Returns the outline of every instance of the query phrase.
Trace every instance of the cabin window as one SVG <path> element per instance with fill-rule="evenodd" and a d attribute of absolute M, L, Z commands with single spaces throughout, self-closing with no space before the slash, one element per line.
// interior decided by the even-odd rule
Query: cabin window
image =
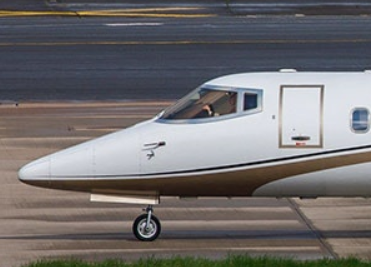
<path fill-rule="evenodd" d="M 351 117 L 351 126 L 353 131 L 357 133 L 363 133 L 368 131 L 369 130 L 369 126 L 370 114 L 367 108 L 357 108 L 353 110 Z"/>

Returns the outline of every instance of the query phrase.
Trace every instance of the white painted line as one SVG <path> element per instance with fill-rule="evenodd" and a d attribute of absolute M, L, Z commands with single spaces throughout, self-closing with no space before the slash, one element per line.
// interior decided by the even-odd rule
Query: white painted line
<path fill-rule="evenodd" d="M 162 23 L 113 23 L 111 24 L 105 24 L 106 26 L 113 27 L 125 27 L 142 26 L 160 26 L 164 24 Z"/>

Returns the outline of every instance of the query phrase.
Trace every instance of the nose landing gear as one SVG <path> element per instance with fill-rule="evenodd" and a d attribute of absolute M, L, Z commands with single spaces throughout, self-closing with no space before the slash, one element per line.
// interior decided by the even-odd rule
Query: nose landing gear
<path fill-rule="evenodd" d="M 161 231 L 161 225 L 159 220 L 153 214 L 152 216 L 153 210 L 153 209 L 152 205 L 148 205 L 146 209 L 145 208 L 146 214 L 141 215 L 137 217 L 133 224 L 132 229 L 134 234 L 136 238 L 142 241 L 152 241 L 156 239 L 159 235 Z"/>

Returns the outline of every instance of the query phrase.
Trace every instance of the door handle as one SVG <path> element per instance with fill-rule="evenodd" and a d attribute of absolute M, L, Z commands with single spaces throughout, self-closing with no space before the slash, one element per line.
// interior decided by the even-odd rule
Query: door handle
<path fill-rule="evenodd" d="M 144 144 L 144 148 L 145 146 L 144 150 L 149 150 L 156 149 L 158 148 L 166 145 L 166 142 L 164 141 L 159 141 L 161 142 L 157 142 Z"/>
<path fill-rule="evenodd" d="M 152 159 L 155 155 L 154 150 L 158 148 L 166 145 L 166 142 L 164 141 L 159 141 L 161 142 L 157 142 L 144 144 L 144 148 L 143 151 L 148 151 L 147 156 L 148 160 Z"/>
<path fill-rule="evenodd" d="M 310 137 L 308 136 L 295 136 L 291 137 L 291 140 L 296 141 L 309 141 L 310 139 Z"/>

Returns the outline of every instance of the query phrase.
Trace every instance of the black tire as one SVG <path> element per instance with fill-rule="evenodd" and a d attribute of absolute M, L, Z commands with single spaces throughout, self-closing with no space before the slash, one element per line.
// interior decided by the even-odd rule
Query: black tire
<path fill-rule="evenodd" d="M 147 220 L 147 214 L 143 214 L 136 218 L 136 219 L 133 224 L 132 229 L 133 233 L 138 240 L 143 241 L 152 241 L 156 239 L 157 239 L 160 234 L 161 230 L 161 225 L 159 220 L 153 215 L 151 216 L 150 225 L 150 231 L 147 232 L 145 228 Z"/>

